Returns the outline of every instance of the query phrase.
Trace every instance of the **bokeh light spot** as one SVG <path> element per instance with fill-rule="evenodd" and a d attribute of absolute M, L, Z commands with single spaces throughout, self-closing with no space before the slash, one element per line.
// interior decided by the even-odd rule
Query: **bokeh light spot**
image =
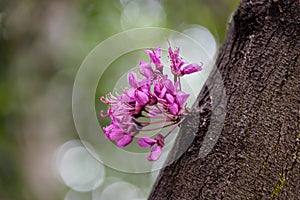
<path fill-rule="evenodd" d="M 62 145 L 58 152 L 57 161 L 57 166 L 60 175 L 65 184 L 74 190 L 82 192 L 86 191 L 90 191 L 94 189 L 100 185 L 103 181 L 105 177 L 105 170 L 103 165 L 93 157 L 81 143 L 82 142 L 75 140 L 71 140 L 73 141 L 69 141 Z M 87 146 L 89 144 L 84 144 Z"/>

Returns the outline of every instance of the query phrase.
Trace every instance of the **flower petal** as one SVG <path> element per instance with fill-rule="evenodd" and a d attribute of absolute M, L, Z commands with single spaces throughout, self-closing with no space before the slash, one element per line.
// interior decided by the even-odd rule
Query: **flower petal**
<path fill-rule="evenodd" d="M 126 90 L 124 94 L 121 95 L 119 100 L 124 102 L 128 102 L 135 101 L 135 99 L 134 94 L 135 90 L 134 88 L 130 88 Z"/>
<path fill-rule="evenodd" d="M 172 95 L 168 93 L 165 95 L 167 101 L 169 104 L 173 104 L 174 103 L 174 99 L 173 95 Z"/>
<path fill-rule="evenodd" d="M 106 137 L 106 138 L 110 140 L 109 135 L 113 130 L 114 129 L 114 125 L 112 124 L 111 124 L 108 126 L 103 128 L 103 131 Z"/>
<path fill-rule="evenodd" d="M 145 78 L 139 83 L 139 86 L 140 90 L 147 94 L 148 94 L 151 88 L 151 84 L 152 84 L 150 81 Z"/>
<path fill-rule="evenodd" d="M 161 48 L 162 47 L 158 46 L 157 47 L 155 50 L 155 55 L 159 58 L 160 58 L 162 54 Z"/>
<path fill-rule="evenodd" d="M 156 69 L 161 71 L 163 69 L 163 65 L 162 65 L 160 60 L 161 58 L 162 53 L 161 50 L 160 46 L 159 46 L 154 50 L 145 50 L 145 54 L 146 53 L 149 55 L 150 59 L 151 62 L 155 64 L 156 68 Z"/>
<path fill-rule="evenodd" d="M 171 114 L 176 115 L 177 115 L 178 111 L 178 105 L 175 103 L 173 103 L 170 107 L 169 105 L 169 110 Z"/>
<path fill-rule="evenodd" d="M 161 85 L 156 83 L 154 86 L 154 92 L 158 97 L 160 95 L 161 91 L 162 90 Z"/>
<path fill-rule="evenodd" d="M 182 75 L 187 74 L 189 74 L 200 71 L 201 69 L 202 71 L 202 67 L 200 65 L 196 64 L 190 64 L 186 66 L 185 66 L 182 71 L 182 73 L 181 71 Z"/>
<path fill-rule="evenodd" d="M 124 134 L 124 132 L 120 130 L 112 132 L 109 134 L 108 133 L 108 138 L 111 140 L 116 141 L 117 140 L 121 140 L 123 138 Z"/>
<path fill-rule="evenodd" d="M 150 64 L 146 62 L 142 61 L 140 63 L 140 71 L 142 75 L 148 79 L 150 79 L 154 77 L 154 72 Z"/>
<path fill-rule="evenodd" d="M 187 94 L 181 91 L 179 91 L 176 96 L 177 101 L 180 107 L 182 107 L 185 102 L 189 96 L 189 94 Z"/>
<path fill-rule="evenodd" d="M 164 86 L 166 87 L 168 92 L 172 94 L 174 94 L 176 92 L 173 84 L 171 80 L 167 79 L 164 81 Z"/>
<path fill-rule="evenodd" d="M 156 143 L 156 140 L 148 137 L 143 137 L 139 139 L 138 138 L 137 142 L 139 145 L 140 146 L 144 148 L 148 148 L 152 146 Z"/>
<path fill-rule="evenodd" d="M 128 75 L 128 81 L 131 87 L 136 88 L 138 87 L 138 83 L 137 74 L 136 76 L 135 72 L 129 72 Z"/>
<path fill-rule="evenodd" d="M 162 151 L 162 147 L 160 146 L 155 146 L 150 153 L 150 155 L 148 155 L 147 159 L 150 161 L 156 161 L 161 155 Z"/>
<path fill-rule="evenodd" d="M 160 93 L 158 97 L 160 98 L 164 98 L 165 95 L 167 91 L 167 88 L 164 86 Z"/>
<path fill-rule="evenodd" d="M 136 115 L 140 114 L 143 108 L 144 107 L 137 102 L 135 102 L 135 104 L 133 114 Z"/>
<path fill-rule="evenodd" d="M 149 100 L 149 99 L 148 95 L 141 91 L 137 90 L 135 91 L 135 95 L 137 102 L 141 105 L 146 105 Z"/>
<path fill-rule="evenodd" d="M 121 139 L 117 142 L 117 146 L 122 147 L 124 147 L 131 143 L 133 139 L 133 136 L 126 134 L 121 138 L 123 139 Z"/>

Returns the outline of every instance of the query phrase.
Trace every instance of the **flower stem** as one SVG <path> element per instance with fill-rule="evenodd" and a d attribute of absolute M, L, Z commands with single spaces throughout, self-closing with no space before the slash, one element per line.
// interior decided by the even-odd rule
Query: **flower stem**
<path fill-rule="evenodd" d="M 151 131 L 158 130 L 164 128 L 169 127 L 176 124 L 172 123 L 170 124 L 164 125 L 164 126 L 150 129 L 141 129 L 138 131 Z"/>
<path fill-rule="evenodd" d="M 170 120 L 165 120 L 167 119 L 163 120 L 162 120 L 150 122 L 145 122 L 135 121 L 138 123 L 148 125 L 154 124 L 158 124 L 166 122 L 173 122 Z"/>
<path fill-rule="evenodd" d="M 171 132 L 172 133 L 175 129 L 185 118 L 184 118 L 182 119 L 178 122 L 174 124 L 174 128 L 173 126 L 172 129 L 163 137 L 165 138 L 169 136 Z"/>

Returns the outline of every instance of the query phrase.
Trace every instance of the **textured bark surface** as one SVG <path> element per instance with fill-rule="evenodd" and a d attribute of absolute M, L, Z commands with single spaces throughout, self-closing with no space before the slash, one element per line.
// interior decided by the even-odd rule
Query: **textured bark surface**
<path fill-rule="evenodd" d="M 211 105 L 220 103 L 210 98 L 212 85 L 215 85 L 215 91 L 218 91 L 218 85 L 214 82 L 216 73 L 212 73 L 205 88 L 201 91 L 195 106 L 193 115 L 184 122 L 174 148 L 169 157 L 171 160 L 183 148 L 190 137 L 194 137 L 192 144 L 182 156 L 170 165 L 162 169 L 149 197 L 150 200 L 235 199 L 300 199 L 300 0 L 244 0 L 236 11 L 225 41 L 218 57 L 215 70 L 220 72 L 225 86 L 227 104 L 224 125 L 220 136 L 212 150 L 203 158 L 199 157 L 199 151 L 201 147 L 214 111 Z M 222 105 L 214 106 L 222 108 Z M 200 109 L 196 109 L 199 105 Z"/>

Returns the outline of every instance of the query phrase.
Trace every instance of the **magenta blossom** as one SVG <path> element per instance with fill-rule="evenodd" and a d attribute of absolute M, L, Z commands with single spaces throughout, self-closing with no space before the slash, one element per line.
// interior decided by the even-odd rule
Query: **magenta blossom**
<path fill-rule="evenodd" d="M 189 64 L 184 61 L 179 56 L 179 48 L 178 48 L 173 51 L 171 47 L 169 47 L 168 52 L 169 50 L 169 55 L 171 63 L 171 69 L 172 73 L 176 76 L 182 76 L 186 74 L 190 74 L 202 70 L 202 66 L 201 66 L 197 64 Z"/>
<path fill-rule="evenodd" d="M 169 47 L 169 53 L 171 64 L 171 70 L 175 78 L 171 80 L 167 75 L 163 74 L 163 65 L 161 61 L 162 52 L 160 46 L 153 50 L 148 50 L 144 51 L 150 56 L 150 63 L 140 61 L 139 71 L 142 77 L 140 80 L 135 72 L 129 72 L 127 77 L 130 87 L 122 91 L 122 95 L 113 96 L 111 93 L 99 99 L 110 107 L 105 115 L 101 110 L 100 117 L 111 117 L 111 124 L 104 128 L 103 130 L 107 139 L 116 142 L 117 146 L 122 147 L 128 146 L 140 132 L 158 130 L 169 127 L 171 127 L 167 134 L 163 135 L 159 134 L 153 139 L 149 137 L 143 137 L 137 140 L 138 145 L 144 148 L 153 147 L 147 159 L 150 161 L 155 161 L 160 157 L 164 146 L 164 140 L 168 135 L 172 133 L 175 128 L 179 126 L 186 116 L 187 112 L 185 107 L 186 101 L 189 96 L 181 90 L 180 77 L 189 74 L 197 72 L 201 70 L 202 66 L 195 64 L 189 64 L 179 57 L 179 48 L 174 51 Z M 160 127 L 147 129 L 147 126 L 157 124 Z"/>
<path fill-rule="evenodd" d="M 161 71 L 162 73 L 163 67 L 163 66 L 160 59 L 161 59 L 161 56 L 162 54 L 160 46 L 159 46 L 154 50 L 145 50 L 145 51 L 150 57 L 150 61 L 155 64 L 157 70 Z"/>
<path fill-rule="evenodd" d="M 155 139 L 154 139 L 147 137 L 143 137 L 139 139 L 138 139 L 137 143 L 142 147 L 144 148 L 148 148 L 153 146 L 153 147 L 148 157 L 146 158 L 150 161 L 154 161 L 157 160 L 160 156 L 162 152 L 162 149 L 164 145 L 164 136 L 163 136 L 160 134 L 158 134 Z"/>

